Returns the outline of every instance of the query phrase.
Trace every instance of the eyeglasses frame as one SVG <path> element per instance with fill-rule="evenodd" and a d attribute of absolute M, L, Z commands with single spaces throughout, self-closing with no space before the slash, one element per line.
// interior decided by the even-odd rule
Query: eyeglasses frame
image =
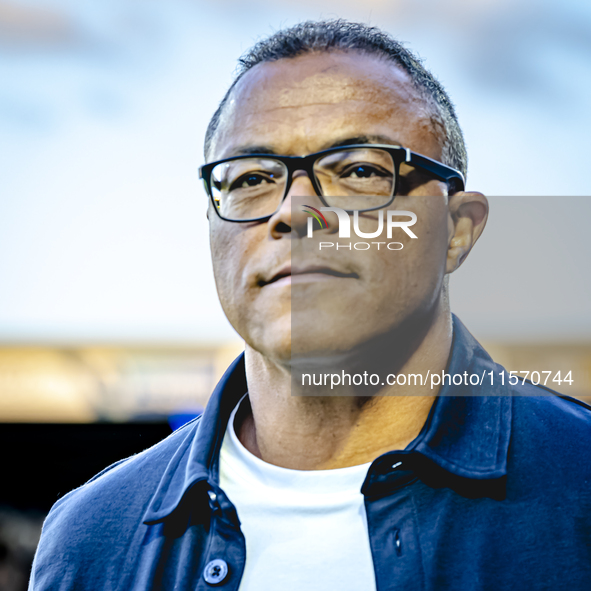
<path fill-rule="evenodd" d="M 382 206 L 365 209 L 361 211 L 371 211 L 385 208 L 394 201 L 398 189 L 399 171 L 401 163 L 406 163 L 414 167 L 427 171 L 440 180 L 453 185 L 454 192 L 463 191 L 465 184 L 464 175 L 459 171 L 440 162 L 401 146 L 385 144 L 350 144 L 331 148 L 304 156 L 289 156 L 259 153 L 239 155 L 208 163 L 199 167 L 199 177 L 204 183 L 206 191 L 218 216 L 225 221 L 240 223 L 267 221 L 278 211 L 289 192 L 293 179 L 293 175 L 298 169 L 306 172 L 318 197 L 325 207 L 329 207 L 325 200 L 315 176 L 313 167 L 317 160 L 326 155 L 331 153 L 348 149 L 381 149 L 388 152 L 391 156 L 394 164 L 395 182 L 390 201 Z M 261 158 L 270 159 L 281 162 L 286 166 L 288 176 L 284 194 L 277 209 L 272 214 L 256 218 L 240 219 L 232 219 L 224 217 L 217 208 L 211 187 L 211 176 L 214 168 L 222 163 L 248 158 Z"/>

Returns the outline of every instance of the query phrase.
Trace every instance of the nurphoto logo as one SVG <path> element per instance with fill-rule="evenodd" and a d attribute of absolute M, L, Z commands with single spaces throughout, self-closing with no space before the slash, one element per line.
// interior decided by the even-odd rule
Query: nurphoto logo
<path fill-rule="evenodd" d="M 336 214 L 338 219 L 338 238 L 351 238 L 351 216 L 346 210 L 336 207 L 322 207 L 318 209 L 308 205 L 303 205 L 302 209 L 309 214 L 307 225 L 307 237 L 312 239 L 314 230 L 314 220 L 318 223 L 321 229 L 325 229 L 329 226 L 322 212 L 332 212 Z M 418 238 L 410 228 L 417 222 L 417 215 L 413 212 L 402 210 L 387 210 L 386 215 L 386 236 L 391 241 L 394 228 L 400 228 L 412 239 Z M 401 250 L 405 246 L 400 242 L 387 242 L 351 242 L 343 244 L 331 242 L 319 242 L 319 250 L 330 248 L 343 249 L 368 250 L 374 245 L 379 250 L 381 245 L 385 245 L 388 250 Z M 353 231 L 359 238 L 370 239 L 381 237 L 384 229 L 384 210 L 377 210 L 378 216 L 378 229 L 373 232 L 362 232 L 359 227 L 359 213 L 356 209 L 353 213 Z M 395 219 L 400 218 L 411 218 L 405 220 Z"/>

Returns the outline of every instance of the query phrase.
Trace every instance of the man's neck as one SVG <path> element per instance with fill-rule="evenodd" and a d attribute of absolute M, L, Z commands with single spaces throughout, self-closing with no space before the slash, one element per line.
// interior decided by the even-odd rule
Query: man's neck
<path fill-rule="evenodd" d="M 437 393 L 427 382 L 422 385 L 393 385 L 380 389 L 380 396 L 293 396 L 290 370 L 246 346 L 246 369 L 251 409 L 236 428 L 239 439 L 249 451 L 266 462 L 291 469 L 310 470 L 332 469 L 367 463 L 390 450 L 403 449 L 416 438 L 424 425 Z M 447 366 L 452 340 L 451 315 L 447 312 L 438 315 L 410 356 L 397 370 L 397 375 L 439 373 Z"/>

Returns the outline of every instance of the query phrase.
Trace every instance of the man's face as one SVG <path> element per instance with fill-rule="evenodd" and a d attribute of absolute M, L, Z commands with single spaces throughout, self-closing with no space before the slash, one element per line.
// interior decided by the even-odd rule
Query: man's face
<path fill-rule="evenodd" d="M 306 239 L 292 204 L 297 199 L 318 208 L 322 207 L 305 172 L 296 171 L 290 191 L 280 210 L 266 222 L 236 223 L 223 221 L 210 209 L 210 236 L 215 277 L 221 304 L 232 325 L 252 348 L 279 361 L 289 361 L 292 351 L 292 323 L 300 328 L 307 338 L 298 340 L 298 355 L 330 355 L 348 351 L 385 332 L 394 331 L 409 319 L 430 315 L 440 298 L 445 273 L 447 250 L 454 229 L 447 203 L 447 186 L 402 165 L 401 172 L 406 178 L 389 208 L 414 212 L 419 220 L 412 228 L 418 239 L 410 239 L 402 230 L 394 230 L 393 240 L 404 244 L 403 250 L 376 249 L 325 253 L 311 250 L 305 262 L 311 267 L 329 266 L 343 276 L 306 271 L 298 261 L 300 274 L 277 280 L 277 275 L 291 263 L 297 244 Z M 285 155 L 303 155 L 320 151 L 347 140 L 357 144 L 362 136 L 375 143 L 398 144 L 439 161 L 441 157 L 441 139 L 432 120 L 431 113 L 406 74 L 394 64 L 355 52 L 309 54 L 293 59 L 261 64 L 249 71 L 236 86 L 227 105 L 208 156 L 209 161 L 230 157 L 251 149 Z M 377 212 L 362 216 L 361 228 L 367 231 L 375 228 Z M 325 240 L 339 241 L 336 233 Z"/>

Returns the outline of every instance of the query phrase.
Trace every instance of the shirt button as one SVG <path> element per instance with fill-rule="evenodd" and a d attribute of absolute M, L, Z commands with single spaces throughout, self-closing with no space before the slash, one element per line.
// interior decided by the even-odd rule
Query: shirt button
<path fill-rule="evenodd" d="M 226 561 L 219 559 L 214 559 L 207 564 L 203 572 L 203 577 L 206 582 L 211 585 L 220 585 L 226 578 L 229 570 Z"/>
<path fill-rule="evenodd" d="M 220 506 L 217 495 L 215 492 L 210 490 L 211 491 L 208 491 L 210 509 L 215 512 L 219 510 Z"/>

